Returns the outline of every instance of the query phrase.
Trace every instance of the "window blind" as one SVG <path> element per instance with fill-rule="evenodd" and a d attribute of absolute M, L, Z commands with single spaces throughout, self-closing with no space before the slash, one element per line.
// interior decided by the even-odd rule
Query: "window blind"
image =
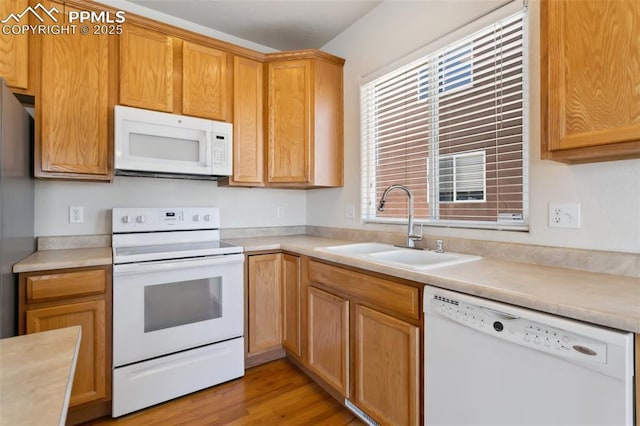
<path fill-rule="evenodd" d="M 362 220 L 383 222 L 406 221 L 407 197 L 401 192 L 390 193 L 383 212 L 376 210 L 377 202 L 385 188 L 393 184 L 405 185 L 414 193 L 415 218 L 424 223 L 444 224 L 448 226 L 511 227 L 523 229 L 527 222 L 528 200 L 527 192 L 528 168 L 526 128 L 527 124 L 526 91 L 526 9 L 365 84 L 361 88 Z"/>

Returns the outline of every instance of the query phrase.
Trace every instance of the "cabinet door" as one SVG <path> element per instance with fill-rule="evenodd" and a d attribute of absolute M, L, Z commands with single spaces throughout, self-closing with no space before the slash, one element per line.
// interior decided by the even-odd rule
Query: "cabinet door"
<path fill-rule="evenodd" d="M 109 104 L 109 53 L 110 35 L 76 34 L 41 35 L 41 81 L 39 93 L 36 123 L 39 140 L 36 144 L 36 177 L 61 177 L 100 180 L 111 179 L 111 140 L 109 128 L 109 116 L 112 111 Z M 64 10 L 68 13 L 75 9 L 67 5 Z M 43 2 L 46 7 L 51 7 L 53 3 Z"/>
<path fill-rule="evenodd" d="M 301 305 L 302 307 L 301 294 L 300 257 L 283 253 L 282 259 L 283 297 L 283 345 L 289 352 L 297 357 L 301 357 Z"/>
<path fill-rule="evenodd" d="M 249 356 L 255 354 L 281 347 L 282 343 L 282 333 L 281 300 L 282 296 L 281 281 L 281 254 L 267 254 L 249 256 L 249 276 L 248 285 L 249 289 L 248 300 L 248 332 L 249 336 L 248 349 Z"/>
<path fill-rule="evenodd" d="M 543 3 L 541 18 L 543 58 L 542 64 L 543 128 L 543 155 L 550 158 L 577 162 L 621 158 L 625 155 L 640 157 L 640 90 L 640 39 L 637 35 L 640 24 L 640 1 L 597 0 L 573 1 L 548 0 Z"/>
<path fill-rule="evenodd" d="M 132 25 L 126 25 L 120 39 L 120 104 L 160 111 L 173 112 L 173 39 L 165 34 Z"/>
<path fill-rule="evenodd" d="M 305 60 L 276 62 L 269 64 L 268 97 L 268 183 L 310 183 L 310 162 L 312 137 L 311 132 L 311 60 Z"/>
<path fill-rule="evenodd" d="M 349 325 L 348 318 L 349 314 L 348 301 L 344 299 L 313 287 L 308 287 L 308 368 L 319 377 L 345 397 L 349 397 Z"/>
<path fill-rule="evenodd" d="M 16 88 L 26 89 L 29 87 L 28 68 L 29 44 L 29 33 L 25 32 L 21 34 L 5 34 L 3 31 L 0 35 L 0 76 L 4 78 L 8 86 Z M 27 9 L 29 2 L 28 0 L 3 0 L 0 4 L 0 17 L 5 18 L 12 14 L 18 15 Z M 29 19 L 29 13 L 20 20 L 20 24 L 27 24 Z M 7 26 L 19 23 L 12 21 L 7 21 Z"/>
<path fill-rule="evenodd" d="M 82 335 L 70 401 L 70 407 L 106 397 L 106 381 L 107 367 L 105 358 L 106 354 L 106 333 L 105 300 L 91 301 L 31 310 L 26 311 L 26 330 L 27 334 L 78 325 L 82 327 Z"/>
<path fill-rule="evenodd" d="M 229 121 L 230 94 L 230 72 L 228 64 L 229 55 L 225 52 L 186 41 L 183 44 L 183 69 L 182 73 L 183 83 L 183 114 L 218 120 Z"/>
<path fill-rule="evenodd" d="M 234 107 L 233 126 L 234 134 L 233 147 L 234 151 L 232 184 L 253 186 L 257 185 L 264 186 L 263 99 L 263 63 L 240 57 L 234 57 Z"/>
<path fill-rule="evenodd" d="M 413 325 L 357 304 L 355 308 L 356 321 L 355 334 L 355 398 L 356 404 L 384 424 L 405 425 L 417 425 L 419 421 L 419 328 Z"/>

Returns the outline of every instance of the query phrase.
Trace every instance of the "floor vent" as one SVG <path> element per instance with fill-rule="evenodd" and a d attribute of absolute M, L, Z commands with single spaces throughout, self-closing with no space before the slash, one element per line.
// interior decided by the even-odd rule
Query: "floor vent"
<path fill-rule="evenodd" d="M 372 418 L 358 407 L 352 403 L 352 402 L 347 399 L 345 399 L 345 406 L 363 421 L 370 426 L 379 426 L 379 424 Z"/>

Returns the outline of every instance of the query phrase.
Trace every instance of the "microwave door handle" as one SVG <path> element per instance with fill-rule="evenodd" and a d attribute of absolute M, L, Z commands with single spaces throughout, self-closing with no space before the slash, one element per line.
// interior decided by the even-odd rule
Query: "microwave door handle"
<path fill-rule="evenodd" d="M 211 134 L 210 132 L 206 132 L 205 136 L 204 157 L 204 164 L 207 168 L 212 169 L 213 165 L 212 164 L 212 160 L 213 156 L 212 153 L 213 147 L 212 145 Z"/>

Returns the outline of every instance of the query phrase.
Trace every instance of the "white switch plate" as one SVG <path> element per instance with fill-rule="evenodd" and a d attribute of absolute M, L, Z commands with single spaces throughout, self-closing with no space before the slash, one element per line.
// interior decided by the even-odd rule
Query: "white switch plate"
<path fill-rule="evenodd" d="M 83 206 L 69 206 L 69 223 L 72 224 L 79 223 L 83 223 L 84 221 L 84 215 Z"/>
<path fill-rule="evenodd" d="M 279 219 L 280 218 L 284 217 L 285 213 L 285 211 L 284 207 L 280 206 L 279 205 L 276 209 L 276 215 Z"/>
<path fill-rule="evenodd" d="M 351 204 L 349 204 L 345 206 L 344 211 L 344 218 L 349 220 L 353 220 L 355 217 L 355 205 Z"/>
<path fill-rule="evenodd" d="M 580 228 L 580 203 L 549 203 L 548 226 L 552 228 Z"/>

